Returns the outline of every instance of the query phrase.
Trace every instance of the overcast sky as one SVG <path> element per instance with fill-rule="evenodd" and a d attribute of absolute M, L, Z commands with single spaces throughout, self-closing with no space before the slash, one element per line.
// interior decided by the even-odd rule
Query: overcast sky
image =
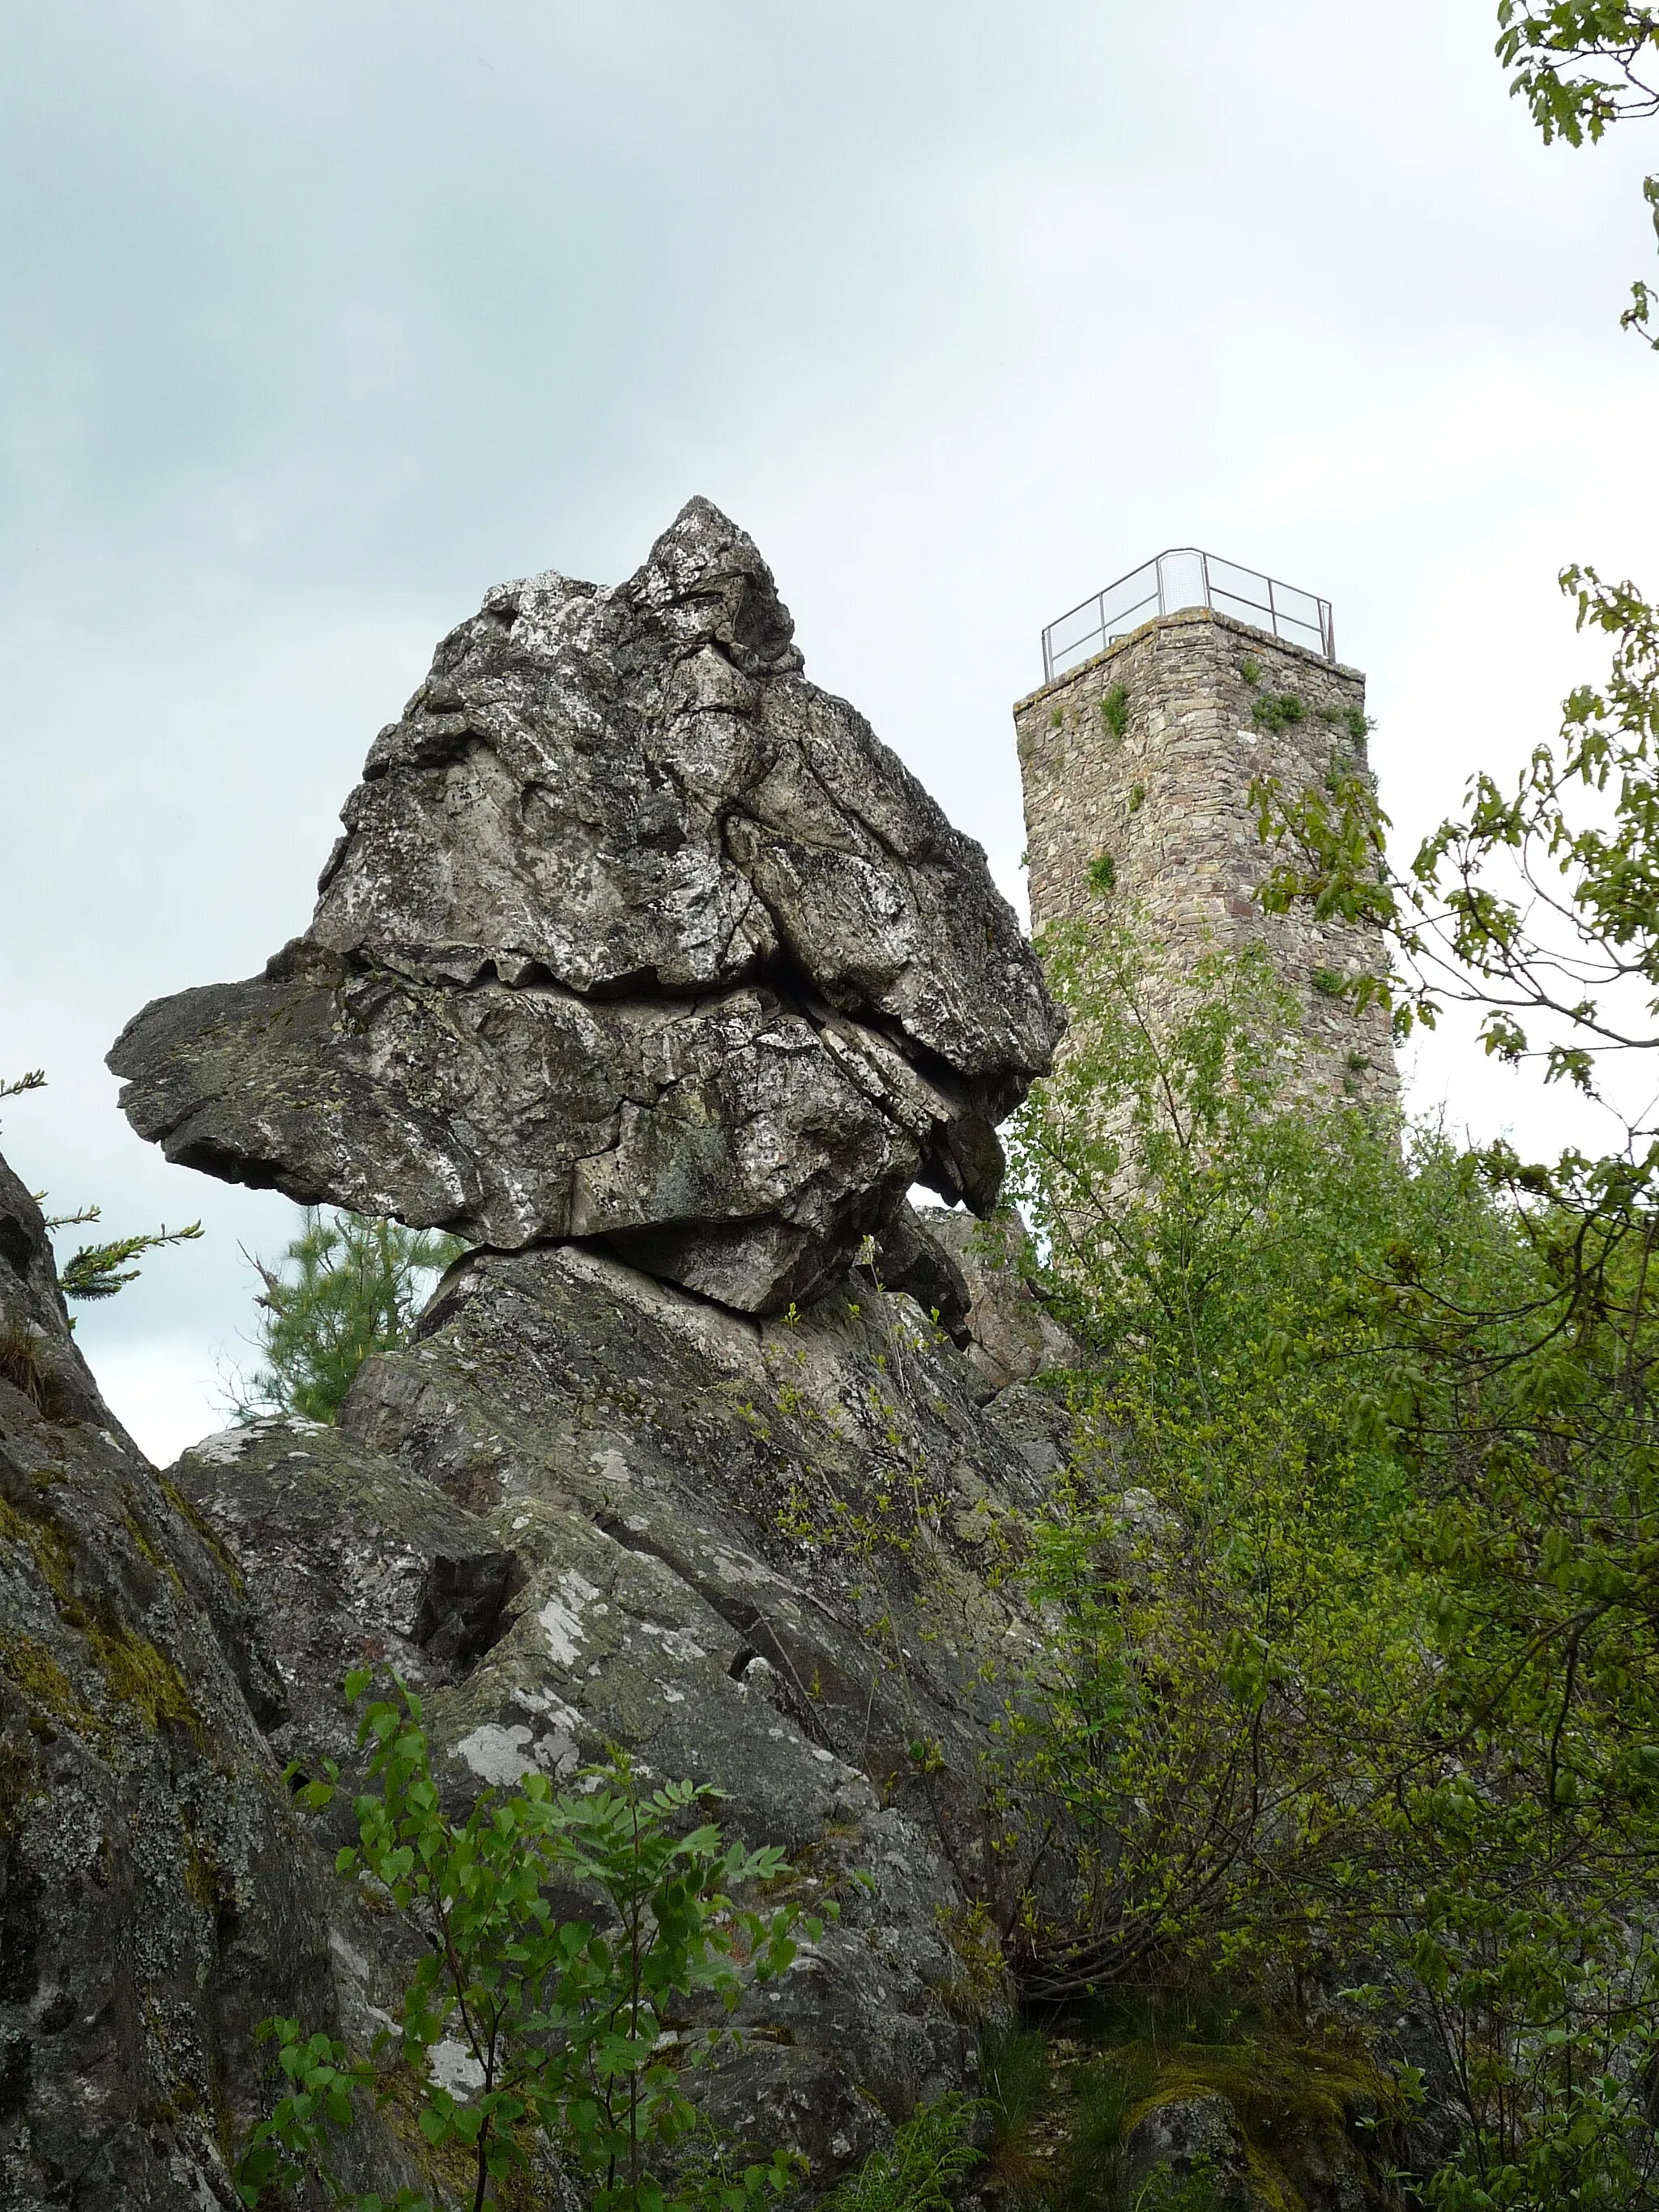
<path fill-rule="evenodd" d="M 288 1204 L 171 1169 L 125 1129 L 101 1055 L 125 1020 L 151 996 L 252 972 L 309 917 L 314 878 L 369 740 L 423 675 L 433 642 L 497 580 L 550 566 L 606 581 L 625 575 L 690 492 L 708 494 L 751 531 L 776 571 L 813 678 L 852 697 L 989 854 L 1012 896 L 1024 839 L 1008 704 L 1038 680 L 1041 624 L 1164 544 L 1195 543 L 1331 597 L 1340 655 L 1368 670 L 1383 798 L 1407 832 L 1455 800 L 1471 768 L 1520 758 L 1596 656 L 1574 636 L 1553 576 L 1571 558 L 1659 585 L 1659 364 L 1616 327 L 1631 277 L 1651 271 L 1639 130 L 1587 152 L 1543 149 L 1492 57 L 1493 0 L 0 0 L 0 714 L 3 718 L 0 1073 L 44 1064 L 52 1089 L 6 1108 L 0 1142 L 23 1177 L 63 1205 L 99 1199 L 111 1229 L 203 1217 L 207 1240 L 163 1256 L 79 1331 L 115 1407 L 160 1456 L 221 1422 L 215 1365 L 246 1356 L 252 1282 L 238 1247 L 279 1249 L 294 1218 Z M 1415 1067 L 1416 1097 L 1480 1130 L 1528 1124 L 1530 1091 L 1449 1044 Z"/>

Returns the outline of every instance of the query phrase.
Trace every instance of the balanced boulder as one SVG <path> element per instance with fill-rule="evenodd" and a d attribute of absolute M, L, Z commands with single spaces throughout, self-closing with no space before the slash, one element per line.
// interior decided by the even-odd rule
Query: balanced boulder
<path fill-rule="evenodd" d="M 129 1120 L 174 1159 L 234 1180 L 452 1231 L 498 1249 L 568 1238 L 601 1239 L 629 1263 L 746 1312 L 773 1313 L 815 1293 L 892 1220 L 913 1181 L 983 1212 L 995 1202 L 1004 1164 L 994 1129 L 1047 1066 L 1060 1025 L 1013 914 L 993 887 L 985 860 L 852 708 L 805 682 L 788 614 L 752 541 L 707 501 L 693 500 L 627 583 L 602 588 L 550 573 L 491 590 L 480 613 L 441 641 L 428 678 L 372 747 L 307 929 L 252 981 L 189 991 L 146 1007 L 111 1052 Z"/>

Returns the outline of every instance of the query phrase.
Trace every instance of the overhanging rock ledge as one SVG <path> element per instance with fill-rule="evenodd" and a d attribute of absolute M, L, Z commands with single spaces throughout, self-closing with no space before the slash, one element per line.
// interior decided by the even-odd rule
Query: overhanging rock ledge
<path fill-rule="evenodd" d="M 706 501 L 690 501 L 632 579 L 603 588 L 550 573 L 500 586 L 438 647 L 429 677 L 374 742 L 322 878 L 312 924 L 255 978 L 155 1001 L 126 1028 L 110 1055 L 131 1124 L 174 1159 L 224 1177 L 455 1232 L 496 1249 L 571 1238 L 601 1239 L 629 1263 L 745 1312 L 772 1314 L 814 1295 L 894 1219 L 913 1181 L 988 1212 L 1003 1176 L 995 1127 L 1047 1066 L 1060 1026 L 1030 951 L 983 860 L 853 708 L 805 682 L 788 614 L 752 541 Z"/>

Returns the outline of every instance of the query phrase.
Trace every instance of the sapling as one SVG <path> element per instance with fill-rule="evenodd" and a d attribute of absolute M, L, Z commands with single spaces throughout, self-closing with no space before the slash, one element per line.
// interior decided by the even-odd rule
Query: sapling
<path fill-rule="evenodd" d="M 823 1923 L 789 1903 L 763 1914 L 737 1902 L 734 1893 L 789 1873 L 778 1847 L 750 1850 L 696 1814 L 720 1793 L 684 1780 L 647 1791 L 624 1754 L 581 1777 L 585 1788 L 556 1795 L 547 1777 L 530 1771 L 514 1789 L 485 1792 L 460 1823 L 446 1814 L 431 1770 L 421 1699 L 398 1680 L 395 1697 L 367 1705 L 358 1737 L 370 1750 L 368 1790 L 353 1801 L 360 1841 L 340 1850 L 336 1865 L 408 1914 L 427 1942 L 386 2033 L 417 2089 L 416 2124 L 433 2150 L 465 2162 L 471 2212 L 505 2212 L 507 2190 L 533 2172 L 546 2145 L 587 2183 L 595 2212 L 742 2212 L 787 2187 L 800 2160 L 782 2148 L 738 2167 L 731 2157 L 679 2161 L 679 2180 L 665 2179 L 666 2156 L 700 2126 L 683 2076 L 731 2039 L 732 2030 L 675 2033 L 699 1996 L 736 2008 L 747 1968 L 761 1982 L 780 1976 L 798 1955 L 797 1933 L 817 1941 Z M 363 2094 L 386 2101 L 396 2072 L 290 2019 L 265 2022 L 289 2089 L 252 2134 L 236 2174 L 245 2205 L 313 2178 L 353 2212 L 431 2212 L 431 2198 L 405 2187 L 393 2198 L 356 2192 L 338 2179 L 333 2153 Z M 331 1765 L 296 1793 L 313 1810 L 332 1801 L 338 1778 Z M 592 1896 L 591 1917 L 562 1918 L 554 1893 Z M 346 1680 L 349 1702 L 363 1697 L 371 1677 L 358 1672 Z"/>

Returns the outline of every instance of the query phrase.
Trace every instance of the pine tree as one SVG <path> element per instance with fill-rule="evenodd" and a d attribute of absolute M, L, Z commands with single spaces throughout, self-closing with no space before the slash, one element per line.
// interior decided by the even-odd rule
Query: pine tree
<path fill-rule="evenodd" d="M 301 1229 L 274 1267 L 256 1257 L 252 1261 L 263 1283 L 258 1343 L 264 1362 L 248 1389 L 233 1392 L 237 1417 L 246 1422 L 279 1413 L 331 1422 L 366 1358 L 404 1344 L 436 1277 L 466 1248 L 460 1239 L 441 1232 L 410 1231 L 398 1221 L 307 1207 Z"/>

